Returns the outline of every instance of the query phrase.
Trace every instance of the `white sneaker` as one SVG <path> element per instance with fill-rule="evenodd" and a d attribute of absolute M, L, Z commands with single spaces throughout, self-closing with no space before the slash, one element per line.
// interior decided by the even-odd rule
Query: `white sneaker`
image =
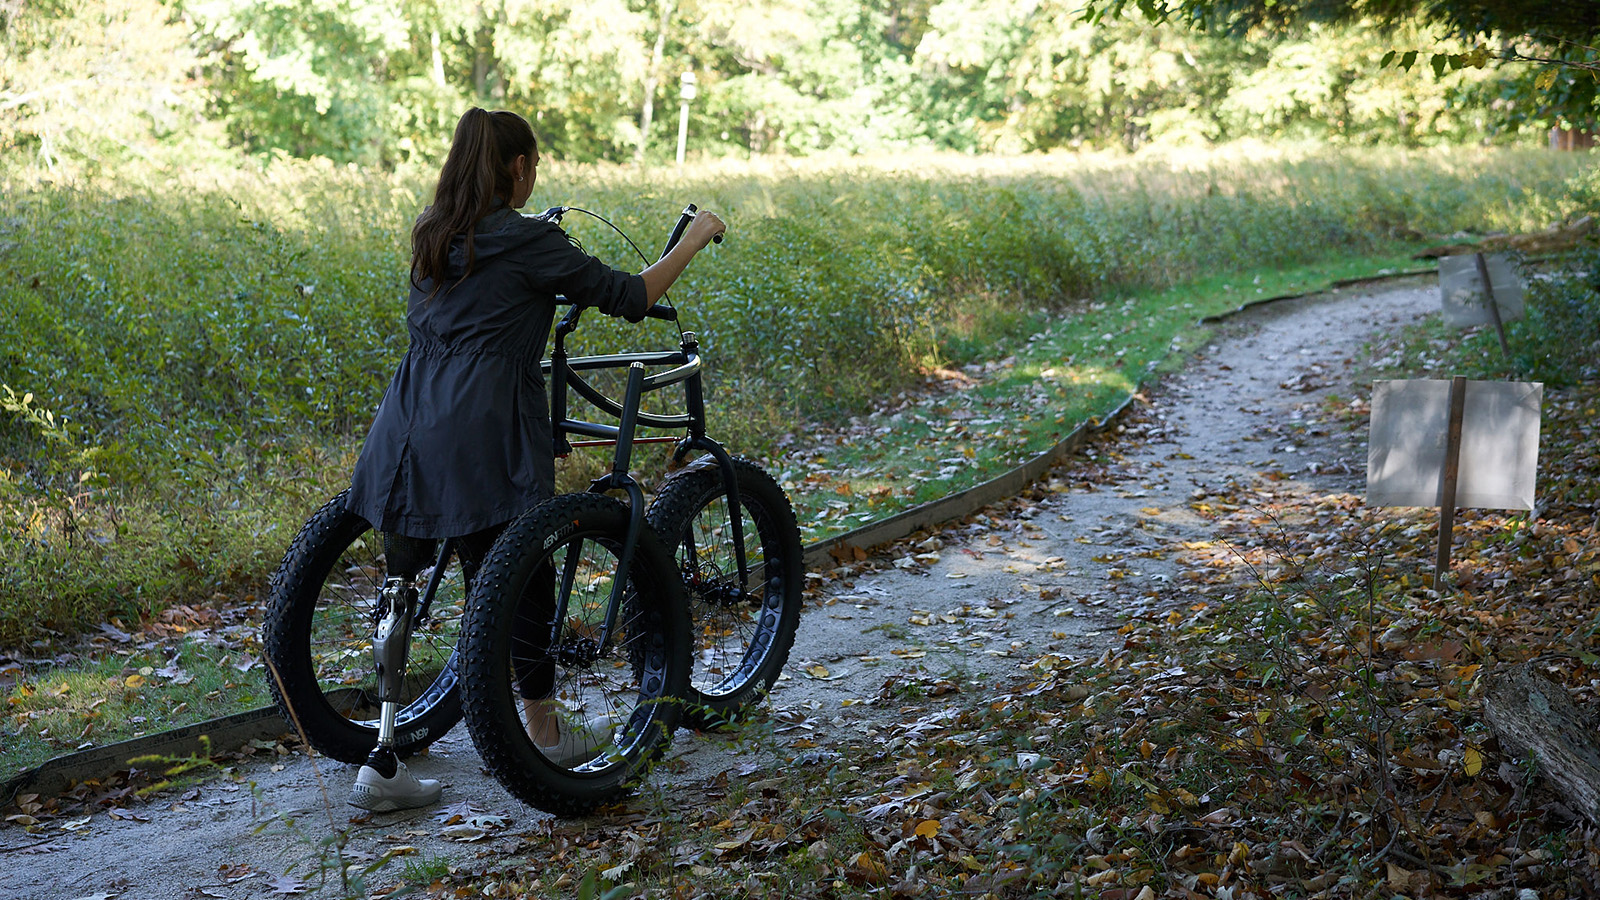
<path fill-rule="evenodd" d="M 361 767 L 350 793 L 349 804 L 372 812 L 387 812 L 424 807 L 438 802 L 442 792 L 441 782 L 433 779 L 419 779 L 411 774 L 404 763 L 398 763 L 393 778 L 385 778 L 372 766 L 365 765 Z"/>
<path fill-rule="evenodd" d="M 536 744 L 541 753 L 555 765 L 568 768 L 590 761 L 598 755 L 602 749 L 612 746 L 614 730 L 617 724 L 616 717 L 610 714 L 601 714 L 581 723 L 575 723 L 563 716 L 557 718 L 559 740 L 553 745 L 548 746 Z"/>

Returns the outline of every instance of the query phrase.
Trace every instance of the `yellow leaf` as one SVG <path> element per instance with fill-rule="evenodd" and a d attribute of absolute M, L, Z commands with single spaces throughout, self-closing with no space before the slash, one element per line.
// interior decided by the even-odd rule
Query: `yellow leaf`
<path fill-rule="evenodd" d="M 871 883 L 879 883 L 887 880 L 888 874 L 885 864 L 867 851 L 863 851 L 851 860 L 851 866 L 856 875 Z"/>
<path fill-rule="evenodd" d="M 819 664 L 815 664 L 804 669 L 805 672 L 817 678 L 826 678 L 831 674 L 829 670 L 826 666 Z"/>
<path fill-rule="evenodd" d="M 1098 887 L 1114 881 L 1120 877 L 1120 873 L 1115 869 L 1108 869 L 1091 876 L 1084 881 L 1087 885 Z"/>
<path fill-rule="evenodd" d="M 1464 756 L 1464 767 L 1466 774 L 1470 777 L 1476 777 L 1482 770 L 1484 761 L 1481 753 L 1475 748 L 1469 746 L 1466 750 Z"/>
<path fill-rule="evenodd" d="M 933 819 L 927 819 L 917 825 L 914 832 L 916 836 L 926 838 L 932 838 L 940 831 L 940 821 Z"/>
<path fill-rule="evenodd" d="M 125 681 L 125 685 L 130 688 L 140 688 L 146 684 L 146 680 L 142 675 L 134 674 L 127 677 Z"/>

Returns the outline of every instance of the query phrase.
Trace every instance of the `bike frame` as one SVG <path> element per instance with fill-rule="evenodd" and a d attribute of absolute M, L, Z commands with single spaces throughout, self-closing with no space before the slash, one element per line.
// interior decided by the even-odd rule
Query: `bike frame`
<path fill-rule="evenodd" d="M 693 449 L 706 452 L 718 461 L 726 492 L 741 585 L 749 574 L 732 457 L 723 446 L 707 435 L 702 369 L 697 335 L 682 331 L 678 350 L 570 357 L 565 340 L 576 330 L 585 307 L 575 302 L 555 327 L 551 358 L 541 363 L 549 389 L 554 455 L 565 458 L 575 446 L 614 446 L 612 470 L 591 482 L 588 492 L 603 493 L 619 489 L 628 496 L 630 515 L 625 541 L 618 553 L 618 568 L 597 646 L 605 646 L 615 626 L 637 542 L 644 525 L 643 489 L 629 474 L 633 444 L 649 442 L 676 442 L 673 463 L 681 463 Z M 680 384 L 684 387 L 684 413 L 666 415 L 640 410 L 644 395 Z M 607 396 L 582 376 L 587 371 L 627 369 L 627 385 L 621 402 Z M 552 639 L 559 635 L 578 562 L 578 554 L 569 554 L 561 579 Z M 615 425 L 575 418 L 569 415 L 569 390 L 595 409 L 616 419 Z M 661 255 L 665 256 L 676 245 L 696 211 L 692 205 L 684 210 Z M 641 427 L 687 431 L 683 437 L 638 438 L 635 432 Z M 677 323 L 677 309 L 658 303 L 647 312 L 648 317 Z M 647 375 L 648 366 L 671 366 L 665 371 Z M 568 434 L 598 439 L 574 444 Z"/>

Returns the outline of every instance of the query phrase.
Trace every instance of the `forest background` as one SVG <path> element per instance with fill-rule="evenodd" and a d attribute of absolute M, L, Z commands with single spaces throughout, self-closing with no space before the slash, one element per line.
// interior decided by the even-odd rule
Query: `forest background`
<path fill-rule="evenodd" d="M 421 0 L 5 0 L 0 3 L 0 153 L 29 155 L 52 167 L 65 160 L 178 155 L 193 166 L 202 151 L 302 157 L 389 167 L 436 160 L 461 109 L 474 104 L 522 110 L 532 116 L 548 153 L 567 160 L 670 161 L 675 149 L 682 77 L 692 73 L 699 96 L 690 104 L 690 147 L 700 154 L 742 156 L 882 151 L 921 147 L 1004 153 L 1070 148 L 1137 148 L 1151 143 L 1218 142 L 1247 136 L 1411 145 L 1499 141 L 1591 118 L 1595 79 L 1581 68 L 1485 65 L 1491 54 L 1440 25 L 1410 18 L 1201 30 L 1117 12 L 1087 22 L 1081 0 L 512 0 L 453 4 Z M 1394 65 L 1396 54 L 1420 49 L 1434 67 Z"/>

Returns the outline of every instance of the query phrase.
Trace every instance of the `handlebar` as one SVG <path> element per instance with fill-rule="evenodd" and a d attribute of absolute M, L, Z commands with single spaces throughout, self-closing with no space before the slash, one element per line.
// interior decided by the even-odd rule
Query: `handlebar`
<path fill-rule="evenodd" d="M 613 228 L 637 251 L 637 246 L 611 222 L 603 217 L 582 208 L 565 206 L 553 206 L 538 214 L 526 215 L 558 225 L 566 213 L 572 211 L 583 212 L 598 219 Z M 697 206 L 691 203 L 686 206 L 673 228 L 660 257 L 665 257 L 679 242 L 698 212 Z M 645 318 L 674 322 L 678 322 L 677 309 L 665 303 L 659 302 L 645 311 Z M 556 331 L 557 336 L 573 331 L 584 307 L 583 303 L 573 303 L 571 308 L 558 324 Z M 712 238 L 713 243 L 722 244 L 724 235 L 719 233 Z M 558 298 L 561 302 L 567 298 Z"/>
<path fill-rule="evenodd" d="M 679 242 L 687 228 L 698 212 L 697 206 L 691 203 L 687 205 L 674 227 L 660 257 L 665 257 Z M 723 234 L 717 234 L 712 239 L 713 243 L 720 244 L 723 240 Z"/>

